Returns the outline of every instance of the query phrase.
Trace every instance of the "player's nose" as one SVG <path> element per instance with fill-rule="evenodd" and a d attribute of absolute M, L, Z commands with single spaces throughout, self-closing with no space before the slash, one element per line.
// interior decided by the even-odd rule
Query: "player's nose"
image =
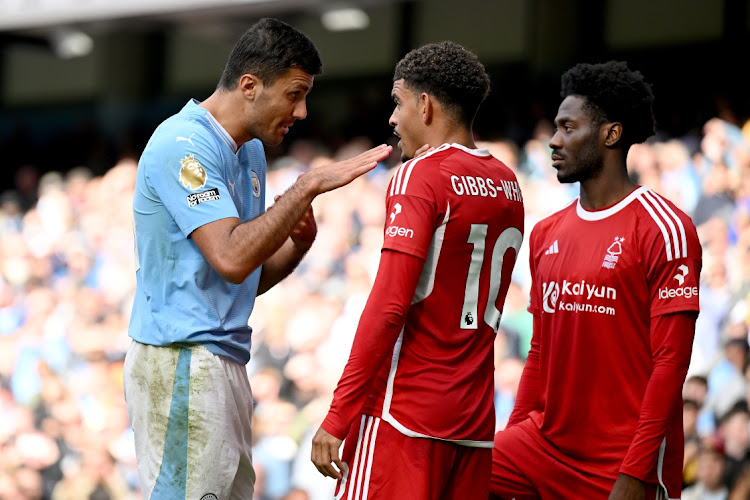
<path fill-rule="evenodd" d="M 293 118 L 300 120 L 306 118 L 307 114 L 306 101 L 302 100 L 295 106 L 293 113 Z"/>

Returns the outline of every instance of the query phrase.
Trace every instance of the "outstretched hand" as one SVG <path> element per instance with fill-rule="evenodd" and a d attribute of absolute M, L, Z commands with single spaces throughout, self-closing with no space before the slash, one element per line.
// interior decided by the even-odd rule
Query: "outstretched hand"
<path fill-rule="evenodd" d="M 310 182 L 315 182 L 317 194 L 321 194 L 343 186 L 371 170 L 381 161 L 388 157 L 392 150 L 392 146 L 382 144 L 352 158 L 316 168 L 306 173 L 306 174 L 300 178 Z"/>
<path fill-rule="evenodd" d="M 339 449 L 343 441 L 333 436 L 320 427 L 313 438 L 312 443 L 311 460 L 321 474 L 339 480 L 341 479 L 341 472 L 345 467 L 339 456 Z"/>

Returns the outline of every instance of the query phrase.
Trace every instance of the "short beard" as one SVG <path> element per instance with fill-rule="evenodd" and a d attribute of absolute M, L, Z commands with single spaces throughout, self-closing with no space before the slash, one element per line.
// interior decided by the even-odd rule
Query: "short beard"
<path fill-rule="evenodd" d="M 562 172 L 558 169 L 557 178 L 560 183 L 572 183 L 585 181 L 596 176 L 602 170 L 602 159 L 599 150 L 598 137 L 597 133 L 592 132 L 584 144 L 581 145 L 578 157 L 575 163 L 575 167 L 567 172 Z"/>

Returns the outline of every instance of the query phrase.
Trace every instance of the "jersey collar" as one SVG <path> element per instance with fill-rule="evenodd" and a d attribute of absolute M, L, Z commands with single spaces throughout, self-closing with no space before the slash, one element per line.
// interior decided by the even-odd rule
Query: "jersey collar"
<path fill-rule="evenodd" d="M 649 189 L 645 186 L 639 186 L 627 196 L 615 204 L 605 209 L 593 211 L 588 211 L 581 206 L 580 197 L 576 199 L 576 214 L 582 219 L 588 221 L 595 221 L 602 220 L 618 212 L 628 205 L 644 192 Z"/>

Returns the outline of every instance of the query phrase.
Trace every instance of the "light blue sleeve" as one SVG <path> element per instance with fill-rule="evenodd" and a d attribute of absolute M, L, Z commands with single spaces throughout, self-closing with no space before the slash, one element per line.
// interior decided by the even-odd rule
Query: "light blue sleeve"
<path fill-rule="evenodd" d="M 145 173 L 147 182 L 176 222 L 183 234 L 187 237 L 194 230 L 203 225 L 223 218 L 238 217 L 238 211 L 229 193 L 225 177 L 222 147 L 206 128 L 198 123 L 181 121 L 177 126 L 165 123 L 152 139 L 143 154 L 141 165 L 147 169 Z"/>

